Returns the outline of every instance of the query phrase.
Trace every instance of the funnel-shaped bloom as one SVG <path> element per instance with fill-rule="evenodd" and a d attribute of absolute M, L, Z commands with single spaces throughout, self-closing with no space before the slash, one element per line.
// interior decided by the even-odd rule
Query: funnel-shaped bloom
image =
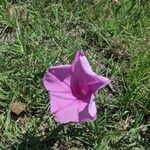
<path fill-rule="evenodd" d="M 79 123 L 91 121 L 96 119 L 96 113 L 95 96 L 98 90 L 104 88 L 108 83 L 109 85 L 110 81 L 107 77 L 99 76 L 93 72 L 86 57 L 83 52 L 79 51 L 78 51 L 71 65 L 65 65 L 53 67 L 49 69 L 48 70 L 44 77 L 43 82 L 44 80 L 44 85 L 48 92 L 49 92 L 51 108 L 51 113 L 53 113 L 56 120 L 61 123 L 75 122 L 79 122 Z"/>

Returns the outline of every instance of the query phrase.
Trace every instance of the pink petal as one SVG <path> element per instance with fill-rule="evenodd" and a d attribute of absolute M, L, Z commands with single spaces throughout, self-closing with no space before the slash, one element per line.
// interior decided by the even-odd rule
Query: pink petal
<path fill-rule="evenodd" d="M 96 107 L 95 102 L 94 100 L 95 96 L 92 96 L 90 101 L 92 101 L 89 104 L 79 100 L 73 101 L 69 103 L 64 107 L 58 110 L 55 114 L 55 119 L 59 122 L 65 124 L 63 123 L 68 123 L 73 122 L 82 123 L 92 121 L 96 119 Z"/>
<path fill-rule="evenodd" d="M 59 66 L 51 68 L 48 70 L 43 79 L 44 85 L 47 90 L 52 92 L 53 91 L 61 91 L 65 92 L 65 91 L 67 92 L 71 90 L 69 86 L 70 82 L 71 74 L 71 70 L 70 65 L 65 65 L 63 66 Z"/>
<path fill-rule="evenodd" d="M 95 96 L 93 95 L 92 94 L 90 102 L 88 106 L 88 111 L 91 116 L 95 118 L 96 116 L 97 110 L 96 109 Z"/>
<path fill-rule="evenodd" d="M 74 100 L 76 100 L 76 99 L 72 94 L 72 92 L 69 85 L 70 83 L 71 70 L 69 65 L 64 65 L 66 66 L 61 66 L 52 68 L 48 70 L 48 71 L 44 77 L 43 81 L 44 83 L 45 88 L 49 91 L 49 94 L 51 98 L 51 112 L 53 113 L 64 107 Z"/>
<path fill-rule="evenodd" d="M 83 110 L 83 112 L 82 110 L 79 114 L 79 122 L 82 123 L 86 122 L 93 121 L 96 119 L 96 111 L 97 113 L 96 108 L 95 99 L 94 101 L 95 97 L 93 94 L 90 98 L 89 96 L 90 100 L 88 101 L 90 101 Z"/>
<path fill-rule="evenodd" d="M 94 83 L 89 84 L 89 85 L 91 88 L 93 92 L 97 92 L 99 90 L 103 88 L 109 84 L 110 84 L 111 80 L 107 78 L 102 76 L 98 76 L 98 81 Z"/>
<path fill-rule="evenodd" d="M 111 82 L 112 81 L 107 78 L 102 76 L 98 76 L 97 74 L 93 72 L 89 63 L 86 57 L 82 55 L 79 55 L 78 60 L 75 65 L 73 63 L 74 67 L 74 73 L 76 77 L 75 77 L 79 82 L 83 82 L 83 81 L 88 84 L 91 88 L 93 92 L 93 93 L 98 92 L 96 91 L 103 88 Z"/>
<path fill-rule="evenodd" d="M 55 118 L 58 122 L 65 124 L 63 123 L 75 122 L 79 122 L 79 111 L 80 107 L 79 106 L 79 102 L 77 101 L 73 101 L 75 102 L 72 102 L 65 107 L 61 109 L 57 112 L 56 111 Z"/>
<path fill-rule="evenodd" d="M 77 100 L 72 94 L 71 92 L 66 92 L 60 91 L 62 92 L 49 92 L 50 98 L 51 96 L 51 102 L 50 100 L 51 104 L 50 102 L 51 109 L 50 109 L 52 113 L 56 113 L 62 109 L 63 109 L 73 102 Z"/>
<path fill-rule="evenodd" d="M 73 71 L 75 67 L 77 62 L 78 62 L 79 58 L 85 55 L 84 54 L 82 51 L 77 51 L 74 59 L 72 63 L 72 69 Z"/>

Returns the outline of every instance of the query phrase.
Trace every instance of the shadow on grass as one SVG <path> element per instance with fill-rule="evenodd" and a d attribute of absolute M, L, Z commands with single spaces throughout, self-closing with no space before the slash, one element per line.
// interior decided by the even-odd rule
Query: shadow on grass
<path fill-rule="evenodd" d="M 28 132 L 26 133 L 21 141 L 22 142 L 16 143 L 13 145 L 12 145 L 10 149 L 13 150 L 51 150 L 54 145 L 56 142 L 57 141 L 61 140 L 61 136 L 59 136 L 61 131 L 62 131 L 64 127 L 61 125 L 58 126 L 58 127 L 53 130 L 52 131 L 48 136 L 41 140 L 41 137 L 38 137 L 33 133 Z"/>
<path fill-rule="evenodd" d="M 28 131 L 24 136 L 22 139 L 18 140 L 19 142 L 13 144 L 10 148 L 12 150 L 53 150 L 57 149 L 62 150 L 70 149 L 72 147 L 80 148 L 85 147 L 83 148 L 93 147 L 94 140 L 95 140 L 90 132 L 90 127 L 88 131 L 87 132 L 87 128 L 90 126 L 84 125 L 81 127 L 83 128 L 73 125 L 60 125 L 51 131 L 46 131 L 51 133 L 46 135 L 41 136 L 37 136 L 37 133 L 31 132 Z M 71 140 L 68 140 L 69 139 Z"/>

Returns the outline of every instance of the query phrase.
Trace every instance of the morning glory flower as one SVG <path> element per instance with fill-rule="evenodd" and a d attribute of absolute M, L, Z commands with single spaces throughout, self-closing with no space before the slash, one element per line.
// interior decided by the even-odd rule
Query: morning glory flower
<path fill-rule="evenodd" d="M 55 120 L 61 123 L 80 123 L 92 121 L 96 119 L 96 113 L 97 115 L 96 109 L 95 98 L 97 91 L 103 88 L 111 82 L 110 79 L 106 78 L 107 77 L 100 76 L 93 72 L 88 61 L 86 57 L 82 51 L 77 51 L 76 55 L 71 65 L 62 65 L 49 68 L 43 79 L 44 85 L 49 94 L 50 98 L 50 105 L 51 109 L 50 110 L 51 112 L 54 116 Z"/>

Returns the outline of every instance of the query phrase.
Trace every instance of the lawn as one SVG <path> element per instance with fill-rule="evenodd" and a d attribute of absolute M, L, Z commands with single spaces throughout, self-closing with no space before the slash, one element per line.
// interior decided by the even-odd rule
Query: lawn
<path fill-rule="evenodd" d="M 77 0 L 73 1 L 69 0 L 62 1 L 46 0 L 0 0 L 0 149 L 25 150 L 87 150 L 85 149 L 94 150 L 150 150 L 150 54 L 150 1 L 146 0 L 91 0 L 81 1 Z M 96 99 L 97 109 L 97 120 L 93 122 L 82 124 L 70 124 L 62 125 L 56 122 L 49 110 L 49 99 L 42 80 L 47 68 L 57 65 L 70 63 L 78 49 L 82 49 L 85 53 L 89 61 L 94 72 L 100 75 L 110 78 L 112 81 L 110 85 L 104 89 L 98 92 Z M 25 106 L 24 111 L 19 115 L 12 113 L 12 106 L 16 101 Z"/>

